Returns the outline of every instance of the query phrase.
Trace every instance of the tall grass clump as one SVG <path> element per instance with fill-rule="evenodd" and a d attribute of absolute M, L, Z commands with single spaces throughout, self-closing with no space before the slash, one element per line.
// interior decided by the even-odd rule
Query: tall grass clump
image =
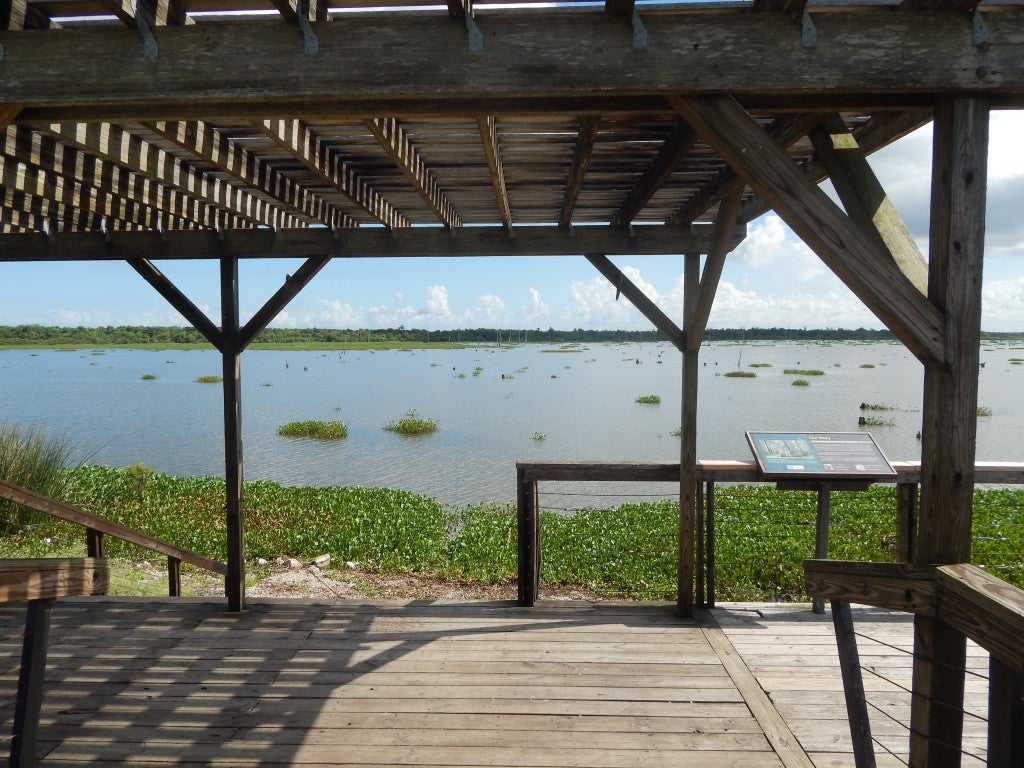
<path fill-rule="evenodd" d="M 723 374 L 725 377 L 736 378 L 756 378 L 756 373 L 752 371 L 735 370 L 733 371 L 729 371 Z"/>
<path fill-rule="evenodd" d="M 198 377 L 194 380 L 195 383 L 208 384 L 214 384 L 221 383 L 224 379 L 220 376 L 212 375 L 206 375 Z"/>
<path fill-rule="evenodd" d="M 782 372 L 788 375 L 811 376 L 821 376 L 825 375 L 825 371 L 818 369 L 807 369 L 787 368 Z"/>
<path fill-rule="evenodd" d="M 661 403 L 661 397 L 654 394 L 650 394 L 648 395 L 642 395 L 637 397 L 634 401 L 638 404 L 657 405 Z"/>
<path fill-rule="evenodd" d="M 50 497 L 62 497 L 67 477 L 66 465 L 73 449 L 69 440 L 47 434 L 40 426 L 25 427 L 17 424 L 0 424 L 0 478 Z M 7 534 L 15 531 L 27 523 L 34 522 L 42 515 L 12 502 L 3 499 L 0 503 L 0 534 Z"/>
<path fill-rule="evenodd" d="M 437 422 L 427 419 L 421 418 L 415 409 L 411 409 L 402 418 L 391 422 L 384 426 L 385 430 L 408 436 L 418 436 L 431 434 L 437 431 L 438 427 Z"/>

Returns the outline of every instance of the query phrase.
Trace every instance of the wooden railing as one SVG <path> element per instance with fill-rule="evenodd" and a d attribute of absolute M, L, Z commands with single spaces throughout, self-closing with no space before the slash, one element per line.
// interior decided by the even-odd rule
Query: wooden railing
<path fill-rule="evenodd" d="M 180 567 L 182 561 L 220 575 L 228 573 L 226 565 L 101 517 L 68 504 L 63 503 L 0 479 L 0 497 L 34 510 L 83 526 L 86 532 L 87 556 L 91 558 L 103 557 L 104 536 L 108 535 L 167 556 L 168 566 L 168 590 L 170 596 L 176 597 L 181 595 L 181 580 Z"/>
<path fill-rule="evenodd" d="M 874 766 L 873 746 L 851 612 L 849 602 L 897 610 L 936 619 L 990 652 L 987 756 L 989 768 L 1018 768 L 1024 764 L 1024 592 L 971 564 L 926 566 L 892 563 L 811 560 L 804 563 L 807 594 L 831 600 L 856 766 Z M 946 664 L 941 674 L 948 680 L 959 674 L 962 689 L 965 670 L 954 664 Z M 927 698 L 927 691 L 919 691 L 915 682 L 914 697 Z M 924 726 L 912 727 L 910 733 L 923 736 Z M 927 657 L 933 650 L 923 649 Z"/>
<path fill-rule="evenodd" d="M 546 481 L 661 482 L 679 484 L 681 465 L 677 462 L 518 461 L 517 466 L 518 562 L 518 603 L 527 607 L 536 601 L 540 579 L 541 541 L 538 483 Z M 711 608 L 715 603 L 715 488 L 717 483 L 775 483 L 764 479 L 753 461 L 701 460 L 698 464 L 698 503 L 696 530 L 695 559 L 697 603 Z M 920 464 L 916 462 L 892 462 L 896 470 L 898 535 L 896 561 L 907 562 L 912 560 L 917 512 L 917 492 L 920 479 Z M 981 484 L 1024 484 L 1024 462 L 977 462 L 974 482 Z M 815 558 L 827 558 L 827 536 L 829 517 L 829 493 L 827 488 L 820 492 L 816 525 Z"/>

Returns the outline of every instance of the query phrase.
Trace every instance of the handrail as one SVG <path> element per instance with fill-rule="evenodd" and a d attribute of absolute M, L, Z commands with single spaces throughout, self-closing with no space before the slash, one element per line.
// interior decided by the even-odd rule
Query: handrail
<path fill-rule="evenodd" d="M 102 536 L 106 534 L 164 555 L 168 557 L 169 591 L 171 596 L 180 596 L 180 563 L 185 562 L 220 575 L 227 575 L 227 565 L 153 537 L 143 532 L 136 530 L 22 487 L 0 479 L 0 497 L 29 508 L 86 527 L 90 556 L 102 556 Z"/>
<path fill-rule="evenodd" d="M 569 480 L 578 481 L 679 482 L 680 463 L 676 461 L 635 462 L 631 461 L 556 461 L 521 460 L 516 462 L 516 467 L 522 474 L 522 479 L 527 482 Z M 728 482 L 767 482 L 754 461 L 732 460 L 698 460 L 697 480 Z M 975 483 L 1024 484 L 1024 462 L 976 462 L 975 467 Z M 894 483 L 920 482 L 920 462 L 891 462 L 897 473 Z"/>

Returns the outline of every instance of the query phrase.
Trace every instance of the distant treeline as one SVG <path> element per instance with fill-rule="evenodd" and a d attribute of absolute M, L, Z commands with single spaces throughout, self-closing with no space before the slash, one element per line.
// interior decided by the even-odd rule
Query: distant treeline
<path fill-rule="evenodd" d="M 260 333 L 255 342 L 276 345 L 351 343 L 412 343 L 453 342 L 457 343 L 590 342 L 657 341 L 664 340 L 659 331 L 609 330 L 503 329 L 485 328 L 446 330 L 407 329 L 400 327 L 383 329 L 303 329 L 269 328 Z M 103 346 L 164 345 L 206 345 L 205 339 L 192 327 L 138 326 L 67 327 L 34 325 L 0 326 L 0 346 Z M 720 329 L 708 328 L 705 334 L 706 341 L 889 341 L 895 338 L 889 330 L 857 329 L 808 329 L 774 328 Z M 983 338 L 991 340 L 1007 340 L 1024 339 L 1024 333 L 983 333 Z"/>

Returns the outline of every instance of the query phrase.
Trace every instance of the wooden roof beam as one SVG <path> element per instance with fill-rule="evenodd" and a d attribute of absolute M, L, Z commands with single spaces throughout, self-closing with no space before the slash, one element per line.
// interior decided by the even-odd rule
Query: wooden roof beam
<path fill-rule="evenodd" d="M 686 337 L 686 349 L 691 350 L 699 349 L 707 325 L 723 270 L 726 256 L 736 245 L 733 235 L 743 194 L 743 188 L 741 187 L 730 192 L 720 205 L 714 231 L 712 247 L 707 256 L 699 285 L 699 290 L 692 317 L 687 318 Z"/>
<path fill-rule="evenodd" d="M 867 155 L 887 145 L 931 121 L 930 112 L 884 113 L 873 117 L 863 126 L 854 132 L 854 137 L 861 148 Z M 739 220 L 746 223 L 771 210 L 771 205 L 756 195 L 741 208 Z M 804 166 L 805 174 L 814 183 L 819 183 L 828 177 L 828 171 L 820 161 L 812 157 Z"/>
<path fill-rule="evenodd" d="M 191 24 L 196 23 L 189 18 L 180 0 L 97 0 L 101 6 L 128 26 L 140 26 L 140 20 L 150 26 L 162 26 Z"/>
<path fill-rule="evenodd" d="M 810 134 L 817 154 L 827 171 L 848 215 L 870 236 L 876 238 L 890 253 L 895 262 L 922 295 L 927 295 L 928 269 L 926 261 L 868 163 L 865 154 L 847 128 L 842 118 L 836 114 L 827 117 Z"/>
<path fill-rule="evenodd" d="M 571 223 L 572 217 L 595 145 L 601 116 L 587 115 L 580 118 L 580 123 L 569 174 L 567 179 L 565 193 L 561 209 L 559 220 L 560 225 L 567 226 Z"/>
<path fill-rule="evenodd" d="M 74 29 L 73 34 L 39 35 L 16 32 L 4 33 L 4 76 L 0 81 L 0 101 L 84 111 L 166 105 L 203 109 L 209 115 L 242 105 L 265 120 L 268 106 L 294 114 L 294 105 L 345 104 L 361 100 L 425 107 L 434 101 L 444 113 L 455 114 L 462 100 L 590 97 L 595 94 L 744 93 L 772 102 L 784 97 L 843 94 L 869 104 L 873 94 L 888 100 L 931 93 L 1020 94 L 1024 78 L 1018 41 L 1024 29 L 1024 11 L 1008 10 L 988 15 L 989 43 L 981 47 L 971 45 L 970 20 L 954 13 L 894 13 L 889 9 L 828 12 L 828 24 L 819 24 L 817 45 L 805 48 L 791 21 L 777 14 L 738 14 L 733 7 L 689 13 L 683 3 L 678 13 L 654 14 L 644 21 L 657 44 L 644 49 L 642 77 L 638 75 L 636 52 L 604 14 L 545 13 L 531 26 L 519 14 L 487 16 L 487 54 L 467 60 L 465 32 L 445 15 L 392 14 L 346 18 L 345 24 L 318 24 L 319 53 L 314 66 L 275 21 L 225 21 L 160 29 L 160 66 L 126 66 L 126 38 L 105 27 Z M 887 61 L 902 63 L 898 86 Z M 799 62 L 799 66 L 763 66 L 766 61 Z M 471 114 L 494 114 L 493 110 L 476 108 Z"/>
<path fill-rule="evenodd" d="M 283 285 L 252 317 L 239 331 L 237 340 L 242 348 L 247 347 L 255 338 L 321 270 L 330 261 L 330 257 L 321 256 L 307 259 L 295 273 L 287 276 Z"/>
<path fill-rule="evenodd" d="M 448 200 L 400 123 L 394 118 L 376 118 L 364 122 L 392 160 L 414 186 L 424 200 L 432 209 L 441 223 L 450 228 L 461 227 L 461 219 L 458 213 Z"/>
<path fill-rule="evenodd" d="M 670 341 L 681 351 L 685 351 L 685 334 L 653 301 L 604 255 L 598 254 L 587 254 L 586 259 L 601 272 L 616 289 L 616 300 L 620 292 Z"/>
<path fill-rule="evenodd" d="M 355 226 L 355 222 L 344 213 L 266 164 L 255 155 L 229 140 L 204 121 L 147 123 L 147 128 L 190 153 L 219 168 L 246 186 L 260 190 L 276 205 L 280 204 L 294 210 L 299 220 L 308 223 L 321 223 L 335 228 Z"/>
<path fill-rule="evenodd" d="M 913 285 L 896 266 L 889 254 L 850 220 L 775 144 L 746 112 L 729 96 L 671 98 L 673 105 L 705 140 L 763 197 L 770 202 L 780 216 L 823 261 L 908 348 L 922 360 L 944 361 L 943 339 L 945 331 L 941 314 Z"/>
<path fill-rule="evenodd" d="M 224 345 L 224 336 L 221 330 L 151 262 L 146 259 L 132 257 L 124 260 L 145 280 L 177 311 L 217 349 L 223 351 Z"/>
<path fill-rule="evenodd" d="M 344 194 L 376 220 L 390 228 L 410 226 L 407 218 L 393 207 L 390 202 L 369 185 L 335 149 L 316 135 L 303 121 L 293 119 L 289 120 L 267 120 L 259 124 L 263 132 L 325 182 Z M 357 222 L 349 218 L 345 226 L 358 226 Z"/>
<path fill-rule="evenodd" d="M 269 0 L 287 22 L 293 24 L 298 23 L 300 12 L 308 22 L 322 22 L 330 19 L 327 0 Z"/>
<path fill-rule="evenodd" d="M 512 220 L 508 194 L 505 182 L 503 164 L 501 159 L 499 141 L 497 134 L 495 116 L 479 116 L 477 121 L 483 147 L 487 159 L 500 218 L 507 229 L 512 226 Z"/>
<path fill-rule="evenodd" d="M 685 202 L 675 218 L 682 223 L 692 222 L 725 197 L 746 186 L 744 179 L 731 168 L 726 167 Z M 820 115 L 812 114 L 780 117 L 767 132 L 780 148 L 787 149 L 807 134 L 821 119 Z"/>
<path fill-rule="evenodd" d="M 367 227 L 333 232 L 325 228 L 270 229 L 250 228 L 216 231 L 206 230 L 125 233 L 114 231 L 107 239 L 96 233 L 61 233 L 51 237 L 32 234 L 5 239 L 0 254 L 0 262 L 115 260 L 135 257 L 148 259 L 291 258 L 329 257 L 340 258 L 499 256 L 578 256 L 585 253 L 636 255 L 676 255 L 679 251 L 705 253 L 711 248 L 713 228 L 708 225 L 679 226 L 665 225 L 641 225 L 628 229 L 607 225 L 570 228 L 555 227 L 520 227 L 513 238 L 501 227 L 465 227 L 454 231 L 443 227 L 413 227 L 390 231 L 382 227 Z M 735 230 L 731 236 L 734 243 L 741 241 L 745 233 Z"/>
<path fill-rule="evenodd" d="M 0 133 L 14 122 L 22 110 L 22 106 L 17 104 L 0 104 Z"/>
<path fill-rule="evenodd" d="M 623 202 L 619 210 L 614 217 L 614 221 L 620 225 L 628 225 L 640 212 L 661 187 L 683 159 L 689 154 L 697 139 L 696 133 L 685 122 L 680 120 L 675 127 L 645 171 Z"/>
<path fill-rule="evenodd" d="M 0 0 L 0 31 L 28 29 L 46 29 L 57 28 L 61 25 L 54 23 L 47 14 L 39 9 L 35 4 L 29 5 L 26 0 Z"/>
<path fill-rule="evenodd" d="M 197 198 L 224 211 L 224 216 L 236 216 L 250 224 L 277 227 L 294 225 L 295 219 L 247 192 L 201 173 L 181 162 L 179 158 L 146 142 L 116 126 L 105 124 L 79 124 L 56 124 L 49 126 L 49 131 L 57 140 L 101 157 L 111 162 L 133 168 L 154 181 L 178 189 L 186 195 Z"/>

